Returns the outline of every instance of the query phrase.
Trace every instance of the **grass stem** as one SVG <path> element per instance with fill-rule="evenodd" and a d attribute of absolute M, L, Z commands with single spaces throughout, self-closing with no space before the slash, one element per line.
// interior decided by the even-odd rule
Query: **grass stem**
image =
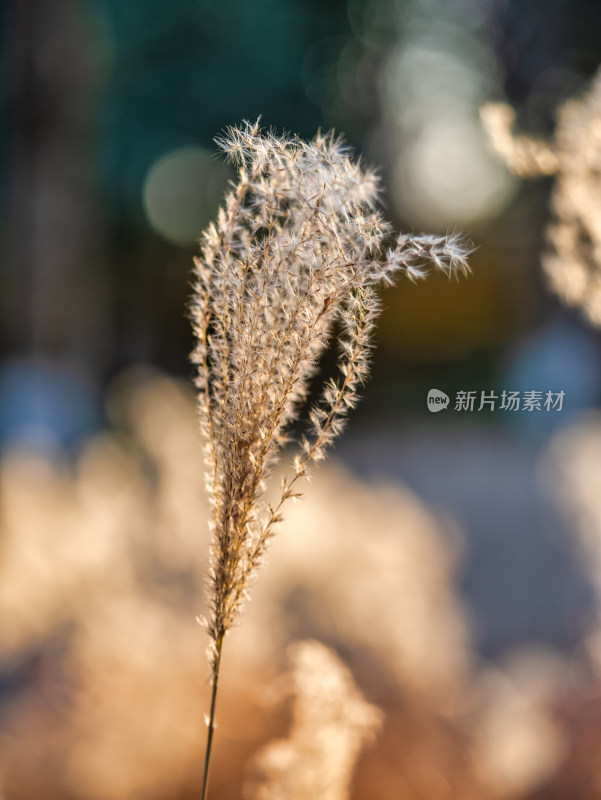
<path fill-rule="evenodd" d="M 201 800 L 206 800 L 207 794 L 209 772 L 213 735 L 215 728 L 215 715 L 221 657 L 223 642 L 223 637 L 220 637 L 215 644 L 215 652 L 210 709 L 207 727 L 208 728 L 205 754 L 203 778 L 201 796 Z"/>

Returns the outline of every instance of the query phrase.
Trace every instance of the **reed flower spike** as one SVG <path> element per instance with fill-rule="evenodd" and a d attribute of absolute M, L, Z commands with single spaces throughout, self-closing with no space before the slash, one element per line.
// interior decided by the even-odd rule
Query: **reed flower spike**
<path fill-rule="evenodd" d="M 601 326 L 601 216 L 599 212 L 601 197 L 599 174 L 601 163 L 601 70 L 599 70 L 587 90 L 581 97 L 567 100 L 558 110 L 554 136 L 547 141 L 518 133 L 514 130 L 515 112 L 510 106 L 498 103 L 486 104 L 481 110 L 481 117 L 493 147 L 505 161 L 509 170 L 522 178 L 535 178 L 539 176 L 554 176 L 551 204 L 552 218 L 546 230 L 547 246 L 542 257 L 542 265 L 552 288 L 567 305 L 580 307 L 594 325 Z"/>
<path fill-rule="evenodd" d="M 467 271 L 467 251 L 457 236 L 401 236 L 388 247 L 392 231 L 376 208 L 378 182 L 374 174 L 351 159 L 344 143 L 332 134 L 318 134 L 312 142 L 261 131 L 257 122 L 228 130 L 217 142 L 238 168 L 238 177 L 213 223 L 203 233 L 200 257 L 196 259 L 196 284 L 192 312 L 196 343 L 193 359 L 197 369 L 201 424 L 206 438 L 207 482 L 212 508 L 212 560 L 209 591 L 210 609 L 206 622 L 211 644 L 212 695 L 202 797 L 205 797 L 223 641 L 235 620 L 288 500 L 298 497 L 297 484 L 323 456 L 343 427 L 348 412 L 357 402 L 359 388 L 366 379 L 373 332 L 379 308 L 376 286 L 391 283 L 399 271 L 414 280 L 423 277 L 429 263 L 450 275 Z M 298 418 L 320 355 L 333 335 L 334 325 L 339 339 L 340 379 L 326 381 L 307 421 L 289 477 L 283 479 L 277 501 L 268 504 L 264 492 L 282 446 L 290 440 L 290 424 Z"/>

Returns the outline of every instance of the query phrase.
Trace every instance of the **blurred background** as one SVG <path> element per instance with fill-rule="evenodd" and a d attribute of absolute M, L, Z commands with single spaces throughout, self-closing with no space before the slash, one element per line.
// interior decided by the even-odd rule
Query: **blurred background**
<path fill-rule="evenodd" d="M 386 292 L 370 383 L 345 435 L 286 522 L 227 655 L 213 781 L 216 798 L 277 798 L 277 777 L 263 748 L 274 737 L 294 738 L 295 712 L 311 658 L 381 710 L 381 727 L 365 723 L 346 752 L 346 777 L 327 798 L 597 798 L 601 790 L 601 498 L 600 330 L 550 292 L 541 267 L 555 178 L 520 181 L 491 148 L 478 114 L 483 102 L 503 100 L 514 106 L 521 130 L 552 140 L 558 107 L 584 91 L 601 61 L 601 5 L 592 0 L 256 0 L 127 0 L 7 0 L 0 8 L 0 654 L 0 798 L 184 798 L 198 795 L 208 695 L 204 634 L 193 620 L 204 609 L 207 515 L 188 354 L 193 346 L 187 312 L 195 241 L 219 205 L 232 170 L 216 152 L 213 136 L 246 118 L 311 138 L 318 128 L 337 130 L 382 177 L 382 208 L 400 231 L 463 231 L 473 240 L 472 276 L 454 283 L 435 273 L 417 286 L 403 280 Z M 427 411 L 428 389 L 446 392 L 564 391 L 562 411 Z M 318 655 L 285 657 L 288 644 L 316 639 L 331 650 Z M 333 709 L 332 738 L 345 728 Z M 368 728 L 373 738 L 354 762 Z M 300 773 L 315 753 L 297 759 Z"/>

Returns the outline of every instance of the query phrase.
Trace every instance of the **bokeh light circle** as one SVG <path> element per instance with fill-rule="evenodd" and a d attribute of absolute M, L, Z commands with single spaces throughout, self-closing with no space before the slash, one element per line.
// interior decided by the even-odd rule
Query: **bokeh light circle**
<path fill-rule="evenodd" d="M 209 152 L 198 146 L 183 146 L 172 150 L 160 156 L 152 165 L 147 174 L 142 190 L 143 204 L 148 222 L 155 231 L 168 241 L 177 245 L 190 245 L 198 239 L 203 228 L 214 213 L 224 191 L 229 173 L 224 164 L 215 160 Z"/>

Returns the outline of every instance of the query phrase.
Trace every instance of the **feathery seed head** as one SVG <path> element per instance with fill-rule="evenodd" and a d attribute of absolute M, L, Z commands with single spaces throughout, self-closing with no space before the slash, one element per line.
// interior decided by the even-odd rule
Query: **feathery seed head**
<path fill-rule="evenodd" d="M 217 141 L 229 159 L 239 165 L 239 174 L 213 224 L 209 225 L 201 240 L 201 256 L 196 261 L 196 292 L 192 312 L 197 344 L 192 358 L 198 368 L 201 422 L 209 443 L 207 465 L 213 508 L 213 568 L 211 582 L 212 611 L 207 625 L 213 642 L 220 642 L 233 622 L 249 580 L 260 561 L 285 501 L 294 496 L 293 485 L 298 478 L 307 476 L 310 464 L 323 458 L 328 447 L 341 431 L 347 413 L 357 403 L 358 391 L 367 375 L 372 333 L 379 310 L 374 284 L 391 282 L 399 271 L 411 278 L 421 277 L 428 261 L 448 274 L 467 271 L 466 250 L 457 237 L 400 236 L 394 248 L 383 249 L 391 230 L 375 207 L 379 185 L 375 174 L 352 161 L 344 141 L 334 135 L 319 133 L 312 142 L 261 131 L 258 123 L 245 123 L 239 128 L 231 128 Z M 262 501 L 263 486 L 287 437 L 286 430 L 297 415 L 319 357 L 327 345 L 336 321 L 341 332 L 340 381 L 326 383 L 309 419 L 291 479 L 283 487 L 279 503 L 270 507 Z"/>

